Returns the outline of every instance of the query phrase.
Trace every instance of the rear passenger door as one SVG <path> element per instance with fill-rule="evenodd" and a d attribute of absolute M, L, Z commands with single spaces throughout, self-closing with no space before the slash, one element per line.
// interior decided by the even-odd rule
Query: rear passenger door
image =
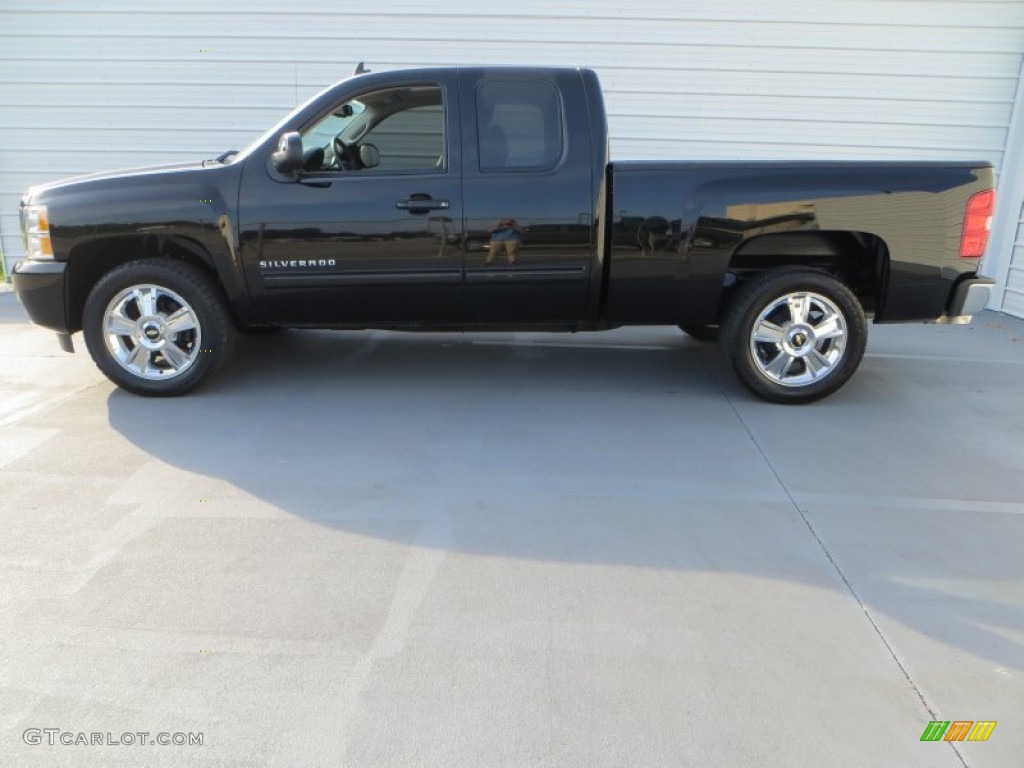
<path fill-rule="evenodd" d="M 517 75 L 514 70 L 463 70 L 460 86 L 463 167 L 465 310 L 468 323 L 575 323 L 586 316 L 593 251 L 591 164 L 591 141 L 579 73 L 571 71 Z M 570 132 L 569 115 L 575 120 Z"/>

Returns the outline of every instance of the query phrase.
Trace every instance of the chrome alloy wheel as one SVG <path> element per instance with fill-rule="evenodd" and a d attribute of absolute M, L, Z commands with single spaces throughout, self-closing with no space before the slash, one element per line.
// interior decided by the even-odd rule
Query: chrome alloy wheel
<path fill-rule="evenodd" d="M 103 335 L 107 349 L 120 366 L 135 376 L 152 380 L 165 380 L 180 376 L 193 365 L 201 351 L 201 329 L 195 310 L 177 293 L 161 286 L 149 284 L 142 284 L 129 287 L 116 294 L 106 307 L 103 318 Z"/>
<path fill-rule="evenodd" d="M 846 352 L 847 336 L 847 325 L 843 314 L 831 300 L 818 293 L 800 291 L 784 295 L 771 302 L 759 315 L 750 336 L 750 353 L 759 373 L 769 380 L 783 386 L 800 387 L 822 380 L 835 370 Z"/>

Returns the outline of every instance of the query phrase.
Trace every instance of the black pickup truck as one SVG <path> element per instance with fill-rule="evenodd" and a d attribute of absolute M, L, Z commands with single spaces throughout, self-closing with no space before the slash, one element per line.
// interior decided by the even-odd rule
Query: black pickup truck
<path fill-rule="evenodd" d="M 876 322 L 960 321 L 985 306 L 993 282 L 977 275 L 993 208 L 992 169 L 988 163 L 690 162 L 610 162 L 605 110 L 598 79 L 591 70 L 564 68 L 439 68 L 352 75 L 298 107 L 247 149 L 202 162 L 89 175 L 31 188 L 22 199 L 22 222 L 28 257 L 13 269 L 14 286 L 34 323 L 57 331 L 63 348 L 72 351 L 71 334 L 81 329 L 94 362 L 119 386 L 141 395 L 174 395 L 187 391 L 221 368 L 236 333 L 286 327 L 364 329 L 593 331 L 633 324 L 671 324 L 700 340 L 716 340 L 743 383 L 763 399 L 791 403 L 812 401 L 836 391 L 855 372 L 865 350 L 868 315 Z"/>

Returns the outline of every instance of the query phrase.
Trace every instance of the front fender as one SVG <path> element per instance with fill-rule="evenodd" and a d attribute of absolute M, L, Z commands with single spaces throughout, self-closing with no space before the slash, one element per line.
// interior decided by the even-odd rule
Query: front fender
<path fill-rule="evenodd" d="M 47 205 L 56 260 L 67 262 L 67 286 L 68 324 L 75 327 L 89 289 L 101 275 L 118 264 L 138 258 L 163 256 L 182 257 L 204 266 L 216 275 L 237 318 L 250 323 L 255 316 L 241 273 L 237 243 L 237 201 L 240 166 L 215 166 L 208 168 L 191 167 L 82 180 L 45 188 L 38 201 Z"/>

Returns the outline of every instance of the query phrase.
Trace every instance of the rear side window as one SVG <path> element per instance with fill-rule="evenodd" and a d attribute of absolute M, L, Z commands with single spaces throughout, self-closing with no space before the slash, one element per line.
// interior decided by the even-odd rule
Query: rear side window
<path fill-rule="evenodd" d="M 536 80 L 485 80 L 477 86 L 476 100 L 479 160 L 481 172 L 520 171 L 545 171 L 554 168 L 561 159 L 564 148 L 561 101 L 555 87 L 548 82 Z"/>

